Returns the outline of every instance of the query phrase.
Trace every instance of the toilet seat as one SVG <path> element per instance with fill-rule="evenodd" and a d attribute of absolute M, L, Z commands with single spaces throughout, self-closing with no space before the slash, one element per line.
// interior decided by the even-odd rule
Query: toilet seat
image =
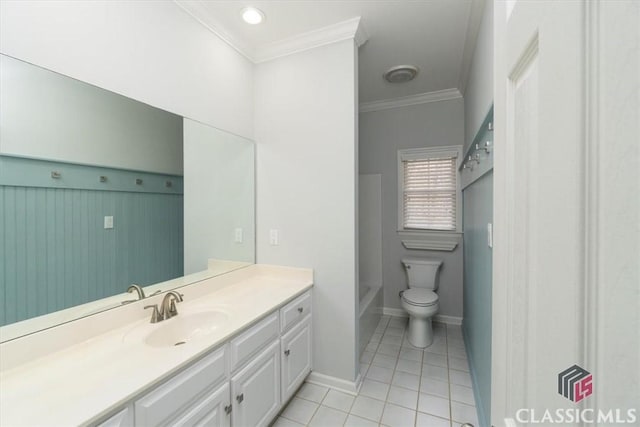
<path fill-rule="evenodd" d="M 430 290 L 426 289 L 418 288 L 411 288 L 403 292 L 402 295 L 403 300 L 408 304 L 416 306 L 421 306 L 425 307 L 437 304 L 438 300 L 438 295 L 434 292 Z"/>

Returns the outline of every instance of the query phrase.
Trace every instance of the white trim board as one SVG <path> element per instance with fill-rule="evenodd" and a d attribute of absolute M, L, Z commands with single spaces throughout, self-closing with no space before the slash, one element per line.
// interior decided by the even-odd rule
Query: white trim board
<path fill-rule="evenodd" d="M 359 108 L 360 113 L 377 111 L 403 107 L 422 104 L 436 102 L 458 99 L 462 99 L 462 95 L 457 88 L 451 88 L 442 90 L 407 96 L 374 101 L 368 102 L 360 103 Z"/>
<path fill-rule="evenodd" d="M 362 381 L 362 377 L 359 372 L 355 381 L 349 381 L 339 378 L 319 373 L 312 371 L 308 376 L 305 381 L 306 382 L 326 387 L 353 395 L 357 395 L 359 391 Z"/>
<path fill-rule="evenodd" d="M 443 315 L 436 314 L 433 318 L 433 321 L 450 325 L 455 325 L 460 326 L 462 324 L 463 317 Z M 383 307 L 383 315 L 391 316 L 396 317 L 408 318 L 408 315 L 404 309 L 393 308 L 389 307 Z"/>

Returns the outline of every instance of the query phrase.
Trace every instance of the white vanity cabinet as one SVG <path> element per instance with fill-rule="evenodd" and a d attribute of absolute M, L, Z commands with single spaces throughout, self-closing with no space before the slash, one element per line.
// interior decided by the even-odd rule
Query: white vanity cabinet
<path fill-rule="evenodd" d="M 269 425 L 284 405 L 302 383 L 312 369 L 311 290 L 307 292 L 280 308 L 275 310 L 189 366 L 109 418 L 98 426 L 107 427 L 142 426 L 146 427 L 171 426 L 259 427 Z"/>
<path fill-rule="evenodd" d="M 257 357 L 231 378 L 231 389 L 233 402 L 232 425 L 240 427 L 249 426 L 268 426 L 279 410 L 281 405 L 280 396 L 280 362 L 279 355 L 280 343 L 275 341 Z"/>
<path fill-rule="evenodd" d="M 312 366 L 312 335 L 311 312 L 311 294 L 307 292 L 285 306 L 280 311 L 282 333 L 281 344 L 281 379 L 282 401 L 286 402 L 302 383 L 311 370 Z"/>

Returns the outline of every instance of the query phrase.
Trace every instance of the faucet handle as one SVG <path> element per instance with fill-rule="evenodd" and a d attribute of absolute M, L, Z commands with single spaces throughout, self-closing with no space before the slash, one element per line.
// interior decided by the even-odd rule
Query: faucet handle
<path fill-rule="evenodd" d="M 150 323 L 155 323 L 159 322 L 163 320 L 163 318 L 158 309 L 158 305 L 157 304 L 153 304 L 153 305 L 144 306 L 144 309 L 153 308 L 153 310 Z"/>

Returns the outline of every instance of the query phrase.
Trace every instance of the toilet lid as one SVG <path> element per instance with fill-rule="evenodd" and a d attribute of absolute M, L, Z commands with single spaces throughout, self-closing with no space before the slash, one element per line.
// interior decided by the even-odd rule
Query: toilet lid
<path fill-rule="evenodd" d="M 409 303 L 414 305 L 425 306 L 435 304 L 438 300 L 438 295 L 434 292 L 430 290 L 426 289 L 416 288 L 408 289 L 403 293 L 403 298 Z"/>

